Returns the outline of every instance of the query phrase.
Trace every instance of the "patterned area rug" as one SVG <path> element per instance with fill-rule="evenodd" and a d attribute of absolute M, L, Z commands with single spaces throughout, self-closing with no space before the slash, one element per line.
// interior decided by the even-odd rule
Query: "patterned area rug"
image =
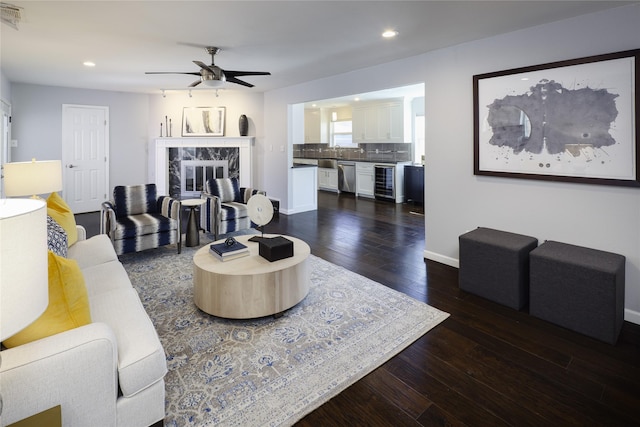
<path fill-rule="evenodd" d="M 210 426 L 214 425 L 269 426 L 291 425 L 385 362 L 446 318 L 447 314 L 357 274 L 311 255 L 311 289 L 306 299 L 279 318 L 269 317 L 243 321 L 221 319 L 202 312 L 193 304 L 192 258 L 197 248 L 185 248 L 179 256 L 171 246 L 133 254 L 122 255 L 121 259 L 155 326 L 166 352 L 169 371 L 166 377 L 166 411 L 165 426 Z"/>

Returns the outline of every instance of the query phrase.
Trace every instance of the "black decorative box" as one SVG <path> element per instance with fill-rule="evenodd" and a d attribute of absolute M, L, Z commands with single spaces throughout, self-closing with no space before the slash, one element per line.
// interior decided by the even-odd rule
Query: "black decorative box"
<path fill-rule="evenodd" d="M 270 238 L 262 238 L 258 241 L 259 245 L 259 255 L 271 262 L 294 256 L 293 255 L 293 242 L 281 236 Z"/>

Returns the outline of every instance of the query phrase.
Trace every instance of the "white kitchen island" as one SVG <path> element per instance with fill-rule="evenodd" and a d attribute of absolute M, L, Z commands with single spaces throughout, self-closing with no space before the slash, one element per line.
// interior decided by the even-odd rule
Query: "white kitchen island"
<path fill-rule="evenodd" d="M 289 198 L 290 202 L 290 209 L 285 213 L 290 214 L 308 211 L 317 210 L 318 169 L 317 165 L 309 164 L 295 164 L 290 169 L 290 177 L 289 182 L 291 182 Z"/>

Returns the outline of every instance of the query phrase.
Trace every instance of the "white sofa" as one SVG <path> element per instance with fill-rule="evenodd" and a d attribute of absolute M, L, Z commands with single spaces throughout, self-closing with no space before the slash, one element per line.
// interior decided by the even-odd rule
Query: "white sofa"
<path fill-rule="evenodd" d="M 165 413 L 165 388 L 164 379 L 167 369 L 165 353 L 155 329 L 114 250 L 111 242 L 106 235 L 99 235 L 86 239 L 86 231 L 78 225 L 78 241 L 68 249 L 68 257 L 77 261 L 83 273 L 89 298 L 92 323 L 78 328 L 2 351 L 0 370 L 0 391 L 3 401 L 0 425 L 5 426 L 60 404 L 63 426 L 149 426 L 162 421 Z"/>

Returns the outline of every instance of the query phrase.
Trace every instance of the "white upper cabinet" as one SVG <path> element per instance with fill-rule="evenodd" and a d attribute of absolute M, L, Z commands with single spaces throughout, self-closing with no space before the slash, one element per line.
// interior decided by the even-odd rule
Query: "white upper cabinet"
<path fill-rule="evenodd" d="M 321 137 L 321 115 L 319 109 L 312 110 L 307 108 L 304 113 L 304 143 L 320 143 Z"/>
<path fill-rule="evenodd" d="M 371 143 L 375 142 L 386 143 L 400 143 L 405 142 L 405 129 L 404 104 L 402 99 L 397 100 L 362 104 L 353 107 L 353 141 L 360 143 Z"/>
<path fill-rule="evenodd" d="M 402 101 L 388 105 L 388 111 L 382 111 L 383 115 L 389 119 L 389 123 L 386 127 L 387 132 L 386 136 L 389 141 L 400 143 L 405 142 L 405 126 L 404 107 Z"/>
<path fill-rule="evenodd" d="M 325 109 L 304 109 L 304 143 L 328 143 L 328 123 Z"/>
<path fill-rule="evenodd" d="M 358 108 L 354 107 L 352 110 L 352 138 L 353 142 L 364 142 L 366 135 L 366 129 L 365 131 L 367 121 L 365 115 L 365 108 Z"/>

